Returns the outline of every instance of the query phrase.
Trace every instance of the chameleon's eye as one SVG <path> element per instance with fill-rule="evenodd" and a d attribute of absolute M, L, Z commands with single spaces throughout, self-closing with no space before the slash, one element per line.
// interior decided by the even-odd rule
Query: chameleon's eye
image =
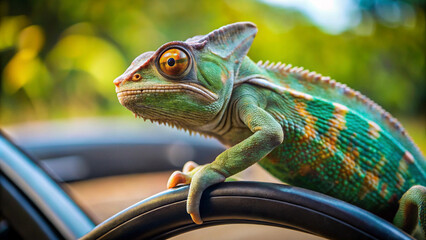
<path fill-rule="evenodd" d="M 133 81 L 139 81 L 141 79 L 141 75 L 138 73 L 137 73 L 133 75 L 132 78 Z"/>
<path fill-rule="evenodd" d="M 182 50 L 178 48 L 173 48 L 166 51 L 160 56 L 159 61 L 159 66 L 161 71 L 166 75 L 172 77 L 178 77 L 182 75 L 188 69 L 189 63 L 189 58 L 187 54 Z"/>

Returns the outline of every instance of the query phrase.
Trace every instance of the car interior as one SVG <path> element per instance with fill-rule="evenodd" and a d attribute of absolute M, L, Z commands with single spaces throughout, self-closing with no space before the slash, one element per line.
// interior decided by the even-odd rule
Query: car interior
<path fill-rule="evenodd" d="M 167 179 L 174 170 L 178 170 L 189 160 L 202 164 L 212 161 L 225 148 L 216 141 L 157 126 L 141 126 L 140 122 L 121 119 L 79 119 L 71 121 L 23 124 L 2 129 L 0 137 L 0 157 L 1 163 L 0 188 L 0 239 L 7 239 L 212 239 L 257 239 L 261 237 L 268 239 L 282 239 L 283 235 L 291 239 L 410 239 L 410 237 L 383 219 L 349 204 L 308 190 L 280 184 L 256 165 L 236 177 L 245 181 L 227 182 L 211 187 L 203 195 L 201 210 L 204 224 L 194 225 L 185 209 L 188 186 L 165 190 Z"/>

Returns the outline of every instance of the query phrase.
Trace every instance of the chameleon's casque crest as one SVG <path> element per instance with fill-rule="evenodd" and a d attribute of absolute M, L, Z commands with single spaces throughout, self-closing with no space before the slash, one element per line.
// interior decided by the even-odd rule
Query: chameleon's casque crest
<path fill-rule="evenodd" d="M 244 55 L 245 57 L 257 32 L 257 28 L 254 24 L 247 22 L 224 26 L 206 35 L 198 36 L 190 38 L 185 41 L 190 44 L 195 44 L 195 46 L 206 46 L 211 52 L 222 58 L 226 59 L 232 57 L 237 60 L 241 59 Z"/>

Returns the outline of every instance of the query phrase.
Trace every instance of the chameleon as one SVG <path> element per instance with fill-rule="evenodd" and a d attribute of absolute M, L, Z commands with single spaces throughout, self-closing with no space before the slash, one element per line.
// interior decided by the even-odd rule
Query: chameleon
<path fill-rule="evenodd" d="M 385 110 L 360 92 L 321 74 L 288 64 L 252 61 L 247 54 L 257 32 L 256 24 L 248 22 L 238 22 L 221 27 L 205 35 L 196 36 L 183 41 L 168 42 L 154 51 L 145 52 L 137 57 L 123 74 L 113 81 L 119 102 L 138 117 L 217 139 L 228 148 L 210 163 L 200 166 L 193 162 L 185 164 L 182 171 L 175 171 L 170 177 L 166 187 L 172 188 L 178 185 L 190 185 L 187 202 L 187 211 L 195 224 L 203 223 L 199 210 L 202 193 L 208 187 L 224 181 L 231 176 L 257 163 L 279 180 L 288 184 L 317 191 L 353 204 L 392 221 L 398 227 L 411 234 L 417 226 L 423 239 L 426 225 L 426 160 L 419 149 L 398 121 Z"/>

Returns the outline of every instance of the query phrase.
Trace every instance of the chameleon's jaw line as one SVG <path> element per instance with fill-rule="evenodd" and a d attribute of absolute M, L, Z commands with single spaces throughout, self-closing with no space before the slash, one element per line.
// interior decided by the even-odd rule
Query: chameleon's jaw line
<path fill-rule="evenodd" d="M 201 96 L 207 100 L 212 102 L 218 100 L 218 96 L 214 93 L 201 86 L 194 84 L 184 84 L 180 83 L 171 85 L 170 84 L 164 85 L 158 85 L 136 89 L 129 89 L 121 90 L 117 89 L 117 97 L 120 99 L 127 96 L 138 95 L 146 93 L 161 93 L 184 92 L 189 92 Z"/>

